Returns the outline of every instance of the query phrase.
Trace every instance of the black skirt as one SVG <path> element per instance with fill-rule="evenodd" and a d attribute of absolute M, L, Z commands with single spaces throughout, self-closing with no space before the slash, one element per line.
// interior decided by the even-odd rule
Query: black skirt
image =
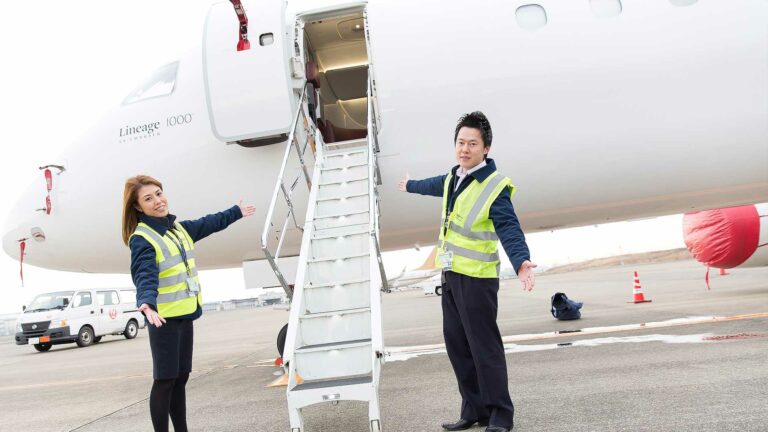
<path fill-rule="evenodd" d="M 157 380 L 164 379 L 173 379 L 184 373 L 190 373 L 192 368 L 193 340 L 193 321 L 186 319 L 166 319 L 166 323 L 159 328 L 147 323 L 153 363 L 153 378 Z"/>

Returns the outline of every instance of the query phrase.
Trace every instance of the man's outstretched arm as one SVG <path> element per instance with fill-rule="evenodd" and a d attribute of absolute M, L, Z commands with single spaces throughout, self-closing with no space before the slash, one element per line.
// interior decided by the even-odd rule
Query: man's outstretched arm
<path fill-rule="evenodd" d="M 442 175 L 421 180 L 410 180 L 410 179 L 407 173 L 406 177 L 400 181 L 398 187 L 400 191 L 432 196 L 442 197 L 444 184 L 446 175 Z"/>

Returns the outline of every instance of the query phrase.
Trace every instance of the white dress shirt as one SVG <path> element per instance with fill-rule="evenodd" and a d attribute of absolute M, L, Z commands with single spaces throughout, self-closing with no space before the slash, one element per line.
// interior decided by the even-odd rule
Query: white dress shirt
<path fill-rule="evenodd" d="M 478 164 L 474 167 L 468 170 L 465 170 L 461 167 L 458 168 L 456 172 L 457 180 L 455 184 L 454 192 L 457 190 L 462 181 L 467 175 L 472 173 L 486 166 L 487 165 L 485 159 Z"/>

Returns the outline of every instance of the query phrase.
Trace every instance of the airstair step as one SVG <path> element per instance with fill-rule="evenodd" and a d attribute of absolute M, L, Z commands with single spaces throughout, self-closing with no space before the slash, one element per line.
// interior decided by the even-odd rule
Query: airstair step
<path fill-rule="evenodd" d="M 352 140 L 330 143 L 326 143 L 325 148 L 327 152 L 340 151 L 348 151 L 361 148 L 366 149 L 368 143 L 366 137 L 361 139 Z"/>
<path fill-rule="evenodd" d="M 356 377 L 327 380 L 315 381 L 310 382 L 306 381 L 294 387 L 292 391 L 310 390 L 317 389 L 326 389 L 340 387 L 344 387 L 365 384 L 372 384 L 372 375 L 365 375 Z"/>
<path fill-rule="evenodd" d="M 329 343 L 313 345 L 309 345 L 298 348 L 294 351 L 303 353 L 305 352 L 328 351 L 338 349 L 351 348 L 349 347 L 371 345 L 371 339 L 360 339 L 358 340 L 354 340 L 346 341 L 335 343 Z"/>
<path fill-rule="evenodd" d="M 347 166 L 353 163 L 359 163 L 363 162 L 367 163 L 368 157 L 367 148 L 365 149 L 361 149 L 349 151 L 338 151 L 330 154 L 326 153 L 323 163 L 323 167 L 343 166 Z"/>
<path fill-rule="evenodd" d="M 363 165 L 354 165 L 348 168 L 322 169 L 320 175 L 320 184 L 323 185 L 330 182 L 341 182 L 354 180 L 368 177 L 369 167 L 365 164 Z"/>
<path fill-rule="evenodd" d="M 320 239 L 312 239 L 310 243 L 310 259 L 318 259 L 324 257 L 338 255 L 342 250 L 345 255 L 368 255 L 370 248 L 370 237 L 367 231 L 359 234 L 324 238 Z"/>
<path fill-rule="evenodd" d="M 335 215 L 344 214 L 344 215 L 360 213 L 360 212 L 367 211 L 370 206 L 370 202 L 369 198 L 366 194 L 345 199 L 333 200 L 317 201 L 315 211 L 315 218 L 321 218 L 330 215 Z"/>
<path fill-rule="evenodd" d="M 360 194 L 369 194 L 369 185 L 367 177 L 364 178 L 343 182 L 324 184 L 326 185 L 320 185 L 318 192 L 318 200 L 345 197 Z"/>
<path fill-rule="evenodd" d="M 338 310 L 313 314 L 299 315 L 298 329 L 296 337 L 296 346 L 301 346 L 337 343 L 352 340 L 368 339 L 372 337 L 371 320 L 371 311 L 369 307 L 365 308 Z"/>
<path fill-rule="evenodd" d="M 302 310 L 306 316 L 313 316 L 334 311 L 342 308 L 351 310 L 364 309 L 370 308 L 372 296 L 370 285 L 370 280 L 355 284 L 342 284 L 329 286 L 304 288 L 303 306 Z"/>
<path fill-rule="evenodd" d="M 310 351 L 295 350 L 292 367 L 307 381 L 333 379 L 370 374 L 373 368 L 374 356 L 372 343 L 368 342 L 360 344 L 336 344 L 336 348 Z"/>
<path fill-rule="evenodd" d="M 334 238 L 343 237 L 360 234 L 371 234 L 367 223 L 365 224 L 361 224 L 353 225 L 331 229 L 314 230 L 311 239 L 314 240 L 320 240 L 330 238 Z"/>

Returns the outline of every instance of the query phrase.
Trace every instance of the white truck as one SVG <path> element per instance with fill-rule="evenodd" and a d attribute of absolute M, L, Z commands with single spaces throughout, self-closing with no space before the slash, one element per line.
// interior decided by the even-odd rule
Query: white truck
<path fill-rule="evenodd" d="M 38 352 L 45 352 L 51 349 L 53 345 L 75 343 L 80 347 L 85 347 L 98 342 L 106 335 L 122 335 L 128 340 L 136 337 L 140 328 L 145 328 L 145 319 L 136 306 L 136 293 L 134 289 L 83 289 L 45 293 L 36 296 L 16 322 L 15 340 L 17 345 L 32 345 Z"/>

